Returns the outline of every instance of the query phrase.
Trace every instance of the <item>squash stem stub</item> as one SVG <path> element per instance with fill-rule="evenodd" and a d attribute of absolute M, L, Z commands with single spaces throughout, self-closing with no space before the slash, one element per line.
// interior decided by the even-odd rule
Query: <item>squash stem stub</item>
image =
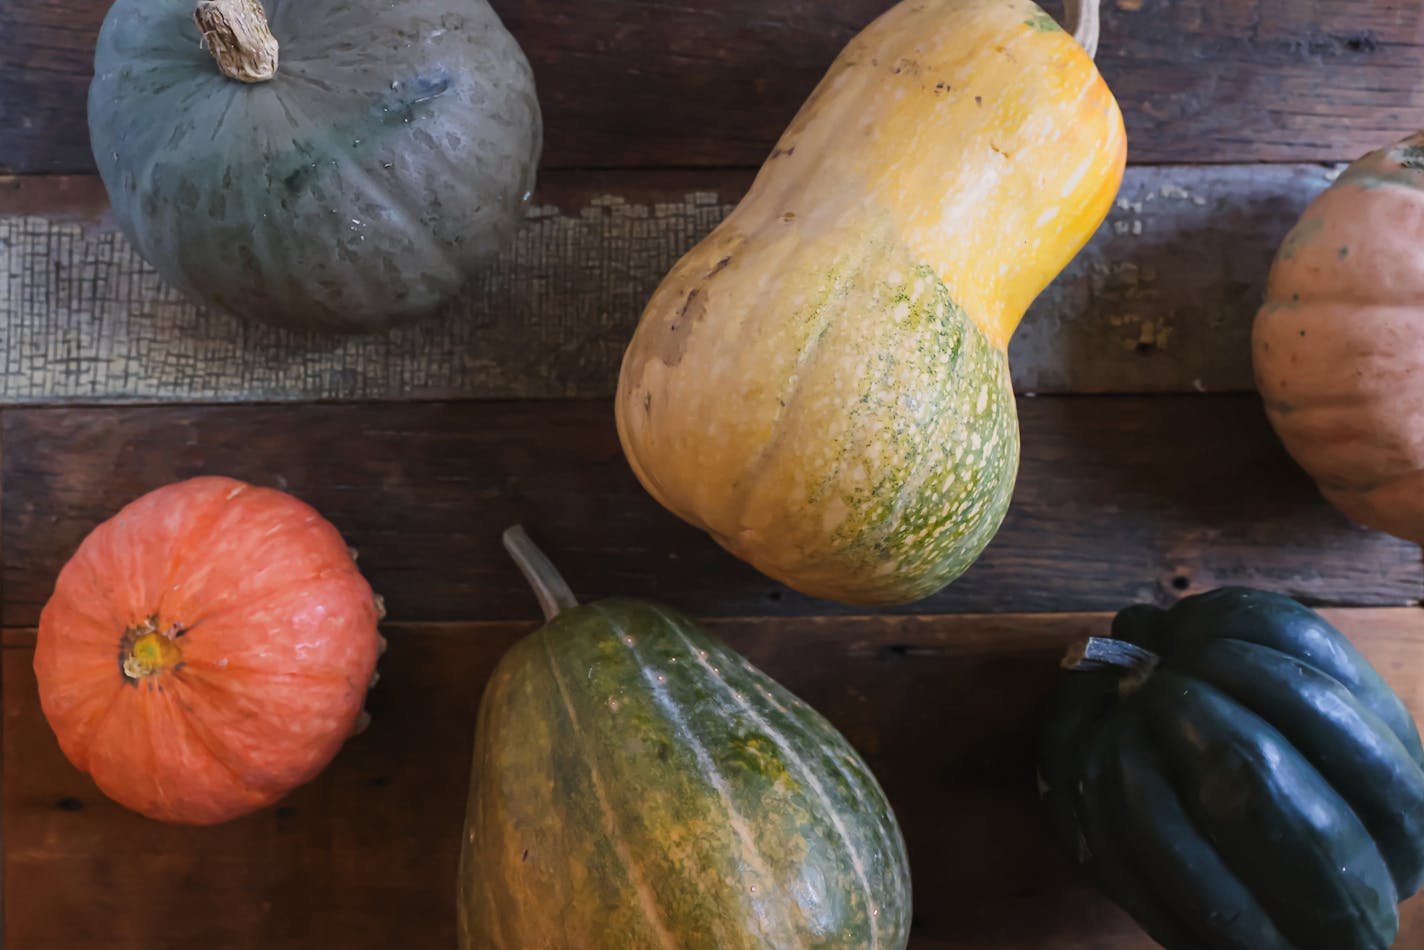
<path fill-rule="evenodd" d="M 182 632 L 179 628 L 163 633 L 155 616 L 125 631 L 120 641 L 119 664 L 121 672 L 129 682 L 134 683 L 182 664 L 182 651 L 175 639 Z"/>
<path fill-rule="evenodd" d="M 276 75 L 278 66 L 279 44 L 270 30 L 262 0 L 199 0 L 193 16 L 202 37 L 202 42 L 210 51 L 220 71 L 230 78 L 246 83 L 258 83 L 268 81 Z"/>
<path fill-rule="evenodd" d="M 576 597 L 553 563 L 534 543 L 519 524 L 506 529 L 502 537 L 503 544 L 534 592 L 546 621 L 551 620 L 562 610 L 579 606 Z"/>
<path fill-rule="evenodd" d="M 1125 693 L 1135 692 L 1148 679 L 1158 666 L 1160 658 L 1157 654 L 1133 643 L 1111 638 L 1092 637 L 1071 646 L 1061 663 L 1062 668 L 1072 671 L 1095 671 L 1112 670 L 1126 673 L 1119 691 Z"/>

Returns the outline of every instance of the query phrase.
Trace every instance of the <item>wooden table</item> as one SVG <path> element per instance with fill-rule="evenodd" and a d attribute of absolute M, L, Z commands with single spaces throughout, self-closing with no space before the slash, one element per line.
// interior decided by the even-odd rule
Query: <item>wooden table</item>
<path fill-rule="evenodd" d="M 1127 949 L 1151 946 L 1127 918 L 1096 895 L 1052 845 L 1034 796 L 1033 723 L 1067 641 L 1106 628 L 1110 610 L 1235 582 L 1272 588 L 1324 607 L 1424 714 L 1424 567 L 1417 548 L 1353 526 L 1324 504 L 1278 446 L 1252 393 L 1247 336 L 1265 273 L 1280 237 L 1342 163 L 1424 124 L 1424 7 L 1412 0 L 1107 0 L 1100 62 L 1127 115 L 1133 164 L 1114 212 L 1086 251 L 1032 309 L 1011 350 L 1023 424 L 1023 467 L 1011 514 L 984 558 L 950 589 L 910 608 L 867 616 L 792 593 L 764 579 L 649 501 L 626 470 L 608 405 L 622 348 L 656 280 L 736 202 L 777 135 L 842 44 L 889 0 L 495 0 L 534 63 L 548 128 L 544 167 L 527 229 L 449 316 L 376 338 L 330 341 L 244 325 L 185 304 L 113 230 L 87 147 L 83 102 L 103 0 L 1 1 L 0 25 L 0 547 L 2 551 L 4 946 L 11 949 L 452 947 L 453 882 L 474 718 L 483 680 L 502 650 L 533 625 L 536 607 L 498 545 L 500 530 L 518 520 L 557 558 L 584 599 L 615 593 L 658 597 L 689 609 L 840 726 L 881 777 L 906 829 L 916 884 L 915 947 Z M 370 705 L 375 721 L 318 780 L 269 811 L 223 827 L 196 831 L 153 824 L 113 805 L 64 760 L 40 712 L 31 667 L 33 626 L 59 567 L 87 531 L 141 491 L 195 473 L 223 473 L 288 489 L 316 505 L 348 535 L 390 608 L 389 651 Z M 1424 946 L 1424 901 L 1408 903 L 1402 947 Z"/>

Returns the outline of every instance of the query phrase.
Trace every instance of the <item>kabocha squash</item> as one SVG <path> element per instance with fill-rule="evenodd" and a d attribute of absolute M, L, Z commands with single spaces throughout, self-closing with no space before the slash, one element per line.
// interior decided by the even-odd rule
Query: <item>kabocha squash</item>
<path fill-rule="evenodd" d="M 1424 877 L 1424 757 L 1416 727 L 1401 701 L 1343 636 L 1316 613 L 1284 596 L 1249 589 L 1224 588 L 1182 600 L 1167 611 L 1140 605 L 1117 614 L 1110 639 L 1095 639 L 1069 653 L 1067 678 L 1048 709 L 1039 773 L 1047 803 L 1065 841 L 1105 891 L 1169 950 L 1229 948 L 1236 950 L 1384 950 L 1398 930 L 1397 903 L 1415 893 Z"/>
<path fill-rule="evenodd" d="M 213 824 L 271 804 L 325 767 L 363 718 L 362 705 L 384 642 L 377 631 L 379 604 L 335 528 L 293 496 L 226 478 L 202 477 L 159 488 L 134 501 L 90 533 L 61 572 L 41 615 L 34 659 L 42 709 L 66 756 L 112 799 L 151 818 L 186 824 Z"/>
<path fill-rule="evenodd" d="M 481 261 L 510 241 L 534 181 L 542 140 L 541 118 L 528 61 L 485 0 L 200 0 L 166 0 L 115 0 L 100 31 L 87 109 L 93 152 L 117 221 L 130 241 L 167 281 L 201 304 L 279 325 L 341 331 L 372 330 L 434 310 L 454 295 Z"/>
<path fill-rule="evenodd" d="M 963 572 L 995 534 L 1009 503 L 1019 462 L 1017 420 L 1006 355 L 1009 338 L 1030 303 L 1080 249 L 1105 217 L 1124 173 L 1125 137 L 1117 105 L 1086 50 L 1030 0 L 909 0 L 890 9 L 847 45 L 780 140 L 748 192 L 727 219 L 675 265 L 651 298 L 623 360 L 616 407 L 620 439 L 634 473 L 660 503 L 769 576 L 808 594 L 862 604 L 906 603 L 937 591 Z M 1095 44 L 1097 0 L 1086 0 L 1080 37 Z"/>
<path fill-rule="evenodd" d="M 1266 298 L 1253 327 L 1253 357 L 1256 382 L 1272 425 L 1290 454 L 1314 478 L 1325 497 L 1354 521 L 1424 544 L 1424 132 L 1358 160 L 1310 205 L 1280 247 L 1269 277 Z"/>
<path fill-rule="evenodd" d="M 740 657 L 670 608 L 636 600 L 610 599 L 579 607 L 561 577 L 519 528 L 504 539 L 538 595 L 548 623 L 513 647 L 498 665 L 481 699 L 458 887 L 459 935 L 464 948 L 717 948 L 808 947 L 891 950 L 907 943 L 911 901 L 907 855 L 892 809 L 863 761 L 829 722 Z"/>

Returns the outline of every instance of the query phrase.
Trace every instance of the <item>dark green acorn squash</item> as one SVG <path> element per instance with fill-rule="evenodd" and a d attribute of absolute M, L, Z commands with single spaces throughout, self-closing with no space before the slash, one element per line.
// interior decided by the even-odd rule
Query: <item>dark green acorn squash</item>
<path fill-rule="evenodd" d="M 99 34 L 87 108 L 92 147 L 116 220 L 138 251 L 172 284 L 201 304 L 283 326 L 343 331 L 372 330 L 434 310 L 456 293 L 481 262 L 511 241 L 533 185 L 542 142 L 541 118 L 530 64 L 485 0 L 115 0 Z"/>
<path fill-rule="evenodd" d="M 512 528 L 505 541 L 534 586 L 549 622 L 511 648 L 495 671 L 481 700 L 458 885 L 459 934 L 464 948 L 644 948 L 902 948 L 907 944 L 911 901 L 907 854 L 893 812 L 865 763 L 825 718 L 669 607 L 616 598 L 578 607 L 563 581 L 522 532 Z"/>
<path fill-rule="evenodd" d="M 1282 595 L 1227 587 L 1182 600 L 1167 611 L 1145 605 L 1127 608 L 1113 621 L 1113 639 L 1095 639 L 1071 652 L 1064 665 L 1071 669 L 1048 711 L 1040 758 L 1041 788 L 1059 831 L 1102 888 L 1168 950 L 1384 950 L 1397 936 L 1397 903 L 1416 892 L 1424 878 L 1424 755 L 1416 727 L 1402 703 L 1345 637 L 1313 611 Z"/>

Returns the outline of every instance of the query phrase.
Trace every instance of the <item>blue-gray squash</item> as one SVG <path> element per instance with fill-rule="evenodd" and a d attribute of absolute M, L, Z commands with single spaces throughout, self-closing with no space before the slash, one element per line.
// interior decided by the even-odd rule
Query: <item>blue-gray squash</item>
<path fill-rule="evenodd" d="M 542 144 L 542 122 L 531 69 L 520 47 L 485 0 L 201 0 L 117 0 L 106 16 L 97 46 L 88 110 L 92 148 L 116 218 L 127 237 L 167 281 L 201 304 L 283 326 L 354 332 L 374 330 L 439 309 L 483 262 L 511 240 L 534 182 Z"/>

